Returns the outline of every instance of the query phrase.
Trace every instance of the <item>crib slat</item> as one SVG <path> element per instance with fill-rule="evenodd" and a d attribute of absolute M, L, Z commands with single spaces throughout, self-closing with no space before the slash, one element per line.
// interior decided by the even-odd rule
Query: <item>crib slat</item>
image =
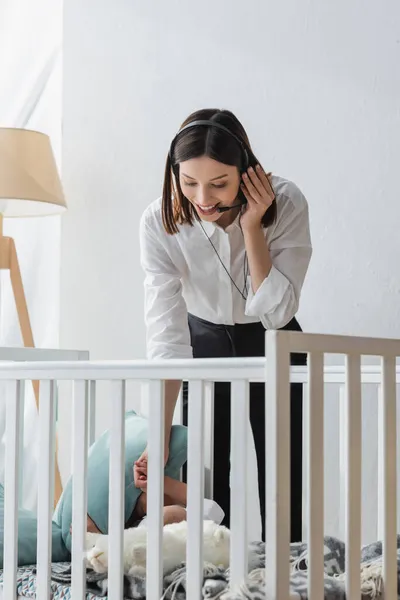
<path fill-rule="evenodd" d="M 204 438 L 204 462 L 205 492 L 205 498 L 213 499 L 213 488 L 214 460 L 214 383 L 207 380 L 204 384 L 204 404 L 205 412 L 204 416 L 205 422 L 205 432 L 207 432 Z"/>
<path fill-rule="evenodd" d="M 111 406 L 112 415 L 111 422 L 109 488 L 109 568 L 108 574 L 109 580 L 108 600 L 119 600 L 124 597 L 123 576 L 123 537 L 125 518 L 125 421 L 126 387 L 126 381 L 112 381 Z"/>
<path fill-rule="evenodd" d="M 4 546 L 3 561 L 4 583 L 4 598 L 15 598 L 16 589 L 18 534 L 18 512 L 20 459 L 24 456 L 20 452 L 19 434 L 20 430 L 20 422 L 23 417 L 20 412 L 23 405 L 25 381 L 12 381 L 7 385 L 6 398 L 6 437 L 5 458 L 4 523 Z"/>
<path fill-rule="evenodd" d="M 377 434 L 378 440 L 378 463 L 377 486 L 377 521 L 376 528 L 377 526 L 376 539 L 382 541 L 384 536 L 384 512 L 385 496 L 383 492 L 384 488 L 384 474 L 385 454 L 384 427 L 385 411 L 382 387 L 382 382 L 378 387 L 378 422 L 377 426 L 378 430 Z"/>
<path fill-rule="evenodd" d="M 231 534 L 230 557 L 230 584 L 232 588 L 243 583 L 248 574 L 248 567 L 247 504 L 247 445 L 249 414 L 249 382 L 242 380 L 231 383 L 231 497 Z"/>
<path fill-rule="evenodd" d="M 309 496 L 308 492 L 309 488 L 309 469 L 306 456 L 307 458 L 309 451 L 309 417 L 308 413 L 309 407 L 309 388 L 308 384 L 303 384 L 303 419 L 302 430 L 303 440 L 302 455 L 304 458 L 302 462 L 302 541 L 307 540 L 308 538 L 308 512 Z"/>
<path fill-rule="evenodd" d="M 346 473 L 346 588 L 347 598 L 360 598 L 361 592 L 360 572 L 361 540 L 361 469 L 362 465 L 361 456 L 361 365 L 360 356 L 349 354 L 346 358 L 346 395 L 347 417 L 346 444 L 346 454 L 348 461 Z"/>
<path fill-rule="evenodd" d="M 93 380 L 88 382 L 89 388 L 89 412 L 88 435 L 88 439 L 89 447 L 95 442 L 96 436 L 95 438 L 96 428 L 96 382 L 97 381 Z"/>
<path fill-rule="evenodd" d="M 382 437 L 384 462 L 383 477 L 383 505 L 384 509 L 383 520 L 383 556 L 384 594 L 385 600 L 397 600 L 397 530 L 396 526 L 397 520 L 397 502 L 396 441 L 396 359 L 392 357 L 382 357 L 382 389 L 383 411 L 383 433 Z"/>
<path fill-rule="evenodd" d="M 340 472 L 339 491 L 339 535 L 340 539 L 345 540 L 346 534 L 346 500 L 347 478 L 347 467 L 348 463 L 347 452 L 347 413 L 346 390 L 345 386 L 341 385 L 339 388 L 339 450 L 340 454 L 339 459 Z"/>
<path fill-rule="evenodd" d="M 19 421 L 19 454 L 20 458 L 19 469 L 19 477 L 18 490 L 19 488 L 18 499 L 19 507 L 23 507 L 24 482 L 23 467 L 24 445 L 24 425 L 25 405 L 26 385 L 25 381 L 21 380 L 20 382 L 19 405 L 20 416 Z"/>
<path fill-rule="evenodd" d="M 195 599 L 199 597 L 199 592 L 202 588 L 203 580 L 203 522 L 204 478 L 204 466 L 203 455 L 204 443 L 203 439 L 204 431 L 204 382 L 199 380 L 191 380 L 189 385 L 188 430 L 188 490 L 187 519 L 188 523 L 187 546 L 187 569 L 186 574 L 187 584 L 186 597 Z"/>
<path fill-rule="evenodd" d="M 290 429 L 290 359 L 288 337 L 278 331 L 271 331 L 266 332 L 266 354 L 267 358 L 266 373 L 267 378 L 266 395 L 266 529 L 266 577 L 267 595 L 277 600 L 287 600 L 289 593 L 290 570 L 289 561 L 290 539 L 290 437 L 288 433 Z"/>
<path fill-rule="evenodd" d="M 173 417 L 173 425 L 182 425 L 183 423 L 183 419 L 184 415 L 183 411 L 184 409 L 183 394 L 183 385 L 181 385 L 179 392 L 175 409 Z M 181 467 L 179 474 L 179 480 L 182 481 L 183 479 L 183 470 Z"/>
<path fill-rule="evenodd" d="M 148 479 L 147 512 L 148 520 L 147 555 L 146 559 L 147 571 L 150 575 L 146 579 L 146 599 L 151 600 L 159 600 L 162 595 L 162 539 L 164 492 L 164 415 L 164 383 L 159 380 L 151 380 L 148 385 L 149 397 L 148 442 Z"/>
<path fill-rule="evenodd" d="M 181 386 L 178 396 L 176 405 L 173 417 L 173 424 L 182 425 L 183 423 L 183 386 Z"/>
<path fill-rule="evenodd" d="M 55 445 L 55 408 L 54 404 L 55 392 L 55 380 L 43 380 L 40 385 L 39 432 L 39 461 L 40 467 L 38 480 L 37 535 L 37 597 L 43 599 L 49 598 L 50 590 L 51 558 L 52 552 L 52 518 L 54 498 Z"/>
<path fill-rule="evenodd" d="M 72 559 L 72 587 L 71 594 L 74 599 L 81 600 L 85 598 L 86 582 L 86 564 L 85 560 L 87 517 L 87 455 L 88 433 L 88 382 L 81 380 L 73 382 L 73 417 L 72 446 L 73 450 L 72 465 L 73 480 L 72 501 L 72 537 L 71 541 Z"/>
<path fill-rule="evenodd" d="M 308 536 L 309 550 L 308 595 L 310 600 L 319 600 L 324 597 L 324 560 L 323 556 L 324 538 L 324 403 L 324 355 L 318 352 L 309 354 L 309 364 L 308 407 L 307 412 L 309 425 L 308 429 L 309 439 L 307 460 L 309 477 L 308 484 Z"/>

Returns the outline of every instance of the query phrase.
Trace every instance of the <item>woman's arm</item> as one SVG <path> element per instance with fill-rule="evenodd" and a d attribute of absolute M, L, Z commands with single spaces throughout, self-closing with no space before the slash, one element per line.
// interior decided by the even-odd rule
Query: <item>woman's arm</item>
<path fill-rule="evenodd" d="M 140 234 L 141 263 L 145 276 L 144 286 L 145 296 L 145 314 L 147 345 L 147 357 L 151 359 L 192 358 L 188 321 L 188 312 L 182 293 L 182 286 L 180 274 L 162 243 L 162 237 L 163 233 L 157 220 L 153 216 L 147 217 L 141 219 Z M 180 381 L 165 381 L 165 440 L 168 445 L 174 412 L 181 383 Z"/>
<path fill-rule="evenodd" d="M 176 403 L 181 384 L 181 381 L 173 380 L 168 380 L 164 382 L 165 402 L 165 412 L 164 421 L 165 425 L 164 448 L 164 466 L 166 465 L 169 455 L 169 446 L 173 417 Z M 134 482 L 136 487 L 143 489 L 145 484 L 147 484 L 148 454 L 148 450 L 147 446 L 143 453 L 135 463 L 133 468 L 134 472 Z"/>
<path fill-rule="evenodd" d="M 141 263 L 145 276 L 144 286 L 145 296 L 145 315 L 147 346 L 147 358 L 151 359 L 192 358 L 187 308 L 182 293 L 182 286 L 180 273 L 163 244 L 163 234 L 162 225 L 151 210 L 143 215 L 140 225 L 140 241 Z M 180 381 L 166 381 L 164 385 L 165 397 L 165 465 L 167 461 L 170 436 L 174 412 L 181 383 Z M 134 478 L 136 487 L 140 487 L 140 482 L 147 480 L 147 448 L 134 466 Z"/>
<path fill-rule="evenodd" d="M 144 294 L 147 356 L 149 360 L 159 359 L 192 358 L 193 354 L 191 346 L 187 308 L 182 291 L 181 273 L 174 263 L 167 246 L 163 242 L 166 235 L 157 219 L 150 212 L 150 216 L 142 216 L 140 228 L 140 255 L 141 265 L 145 275 L 144 282 Z"/>
<path fill-rule="evenodd" d="M 253 294 L 256 294 L 261 285 L 268 276 L 272 267 L 272 262 L 267 242 L 265 238 L 263 227 L 262 229 L 259 225 L 253 228 L 244 229 L 243 232 L 245 244 L 248 260 Z"/>
<path fill-rule="evenodd" d="M 164 448 L 164 466 L 166 465 L 169 455 L 169 446 L 173 417 L 176 403 L 181 384 L 181 381 L 173 380 L 168 380 L 164 382 L 165 402 L 165 412 L 164 421 L 165 425 Z M 135 463 L 133 468 L 134 472 L 134 482 L 136 487 L 143 489 L 145 484 L 147 484 L 148 456 L 148 450 L 147 446 L 143 453 Z"/>
<path fill-rule="evenodd" d="M 300 190 L 291 182 L 287 182 L 280 192 L 281 196 L 277 209 L 277 222 L 266 238 L 266 231 L 261 225 L 261 218 L 273 199 L 273 191 L 267 176 L 259 170 L 243 177 L 245 184 L 244 192 L 248 201 L 248 205 L 241 219 L 244 241 L 249 264 L 248 294 L 245 311 L 248 316 L 258 317 L 266 329 L 279 329 L 291 321 L 298 309 L 301 291 L 312 253 L 309 225 L 308 204 Z"/>

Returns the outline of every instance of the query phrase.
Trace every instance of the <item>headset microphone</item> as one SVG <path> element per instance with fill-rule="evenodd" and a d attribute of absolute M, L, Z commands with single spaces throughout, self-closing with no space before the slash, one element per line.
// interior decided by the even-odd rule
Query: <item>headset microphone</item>
<path fill-rule="evenodd" d="M 239 207 L 243 206 L 243 203 L 235 205 L 229 206 L 227 206 L 217 207 L 217 211 L 221 213 L 226 212 L 235 208 L 239 208 Z"/>

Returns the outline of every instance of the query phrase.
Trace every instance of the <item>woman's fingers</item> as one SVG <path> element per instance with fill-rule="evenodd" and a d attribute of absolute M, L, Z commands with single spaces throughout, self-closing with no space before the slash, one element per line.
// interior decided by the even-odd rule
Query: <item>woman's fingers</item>
<path fill-rule="evenodd" d="M 258 197 L 262 197 L 267 191 L 259 177 L 259 173 L 254 170 L 251 166 L 248 170 L 248 175 L 254 190 L 258 196 Z"/>
<path fill-rule="evenodd" d="M 271 173 L 266 174 L 259 164 L 258 166 L 257 164 L 256 170 L 259 178 L 263 186 L 266 190 L 269 196 L 273 199 L 275 199 L 275 193 L 272 187 L 270 180 Z"/>
<path fill-rule="evenodd" d="M 243 181 L 246 187 L 246 190 L 254 201 L 267 207 L 271 204 L 274 198 L 274 193 L 268 177 L 259 165 L 257 165 L 255 171 L 251 166 L 248 170 L 248 172 L 243 175 Z"/>
<path fill-rule="evenodd" d="M 246 187 L 244 183 L 241 185 L 241 189 L 246 198 L 247 201 L 249 206 L 256 205 L 256 201 L 255 201 Z"/>
<path fill-rule="evenodd" d="M 260 194 L 258 192 L 255 186 L 247 173 L 243 173 L 243 181 L 246 188 L 246 190 L 254 202 L 258 202 Z"/>

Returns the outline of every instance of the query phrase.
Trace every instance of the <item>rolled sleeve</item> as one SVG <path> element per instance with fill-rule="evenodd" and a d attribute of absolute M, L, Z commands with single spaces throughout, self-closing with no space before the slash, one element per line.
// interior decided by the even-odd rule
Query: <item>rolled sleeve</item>
<path fill-rule="evenodd" d="M 301 291 L 311 256 L 311 248 L 291 248 L 281 252 L 277 257 L 268 276 L 263 282 L 254 295 L 250 277 L 248 281 L 249 292 L 245 311 L 248 316 L 258 317 L 266 329 L 278 329 L 284 327 L 294 317 L 298 310 Z"/>
<path fill-rule="evenodd" d="M 312 250 L 309 226 L 308 206 L 306 200 L 297 187 L 292 184 L 293 201 L 289 197 L 282 212 L 278 217 L 278 224 L 272 234 L 269 243 L 269 248 L 272 264 L 271 271 L 254 294 L 251 283 L 251 277 L 248 278 L 248 296 L 245 309 L 246 315 L 259 318 L 266 329 L 279 329 L 288 324 L 297 312 L 302 288 L 312 255 Z"/>
<path fill-rule="evenodd" d="M 267 315 L 271 315 L 277 311 L 290 286 L 288 279 L 279 271 L 273 265 L 268 276 L 262 283 L 255 294 L 252 291 L 251 277 L 248 278 L 248 289 L 249 291 L 246 303 L 246 315 L 253 317 L 258 317 L 263 318 L 268 322 L 268 326 L 270 326 Z"/>
<path fill-rule="evenodd" d="M 162 244 L 159 235 L 142 219 L 140 227 L 140 238 L 141 264 L 145 274 L 144 288 L 147 358 L 152 359 L 190 358 L 193 354 L 190 339 L 187 308 L 182 293 L 182 287 L 180 275 Z"/>

